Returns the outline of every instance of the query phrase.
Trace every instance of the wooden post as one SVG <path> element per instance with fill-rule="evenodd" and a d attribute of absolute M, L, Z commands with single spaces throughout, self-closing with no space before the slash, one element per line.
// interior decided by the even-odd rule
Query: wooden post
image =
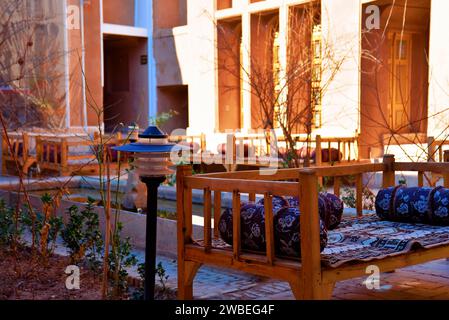
<path fill-rule="evenodd" d="M 6 161 L 5 157 L 8 155 L 8 145 L 6 139 L 8 138 L 3 132 L 2 135 L 2 174 L 5 175 L 6 175 Z"/>
<path fill-rule="evenodd" d="M 228 134 L 227 136 L 226 145 L 225 166 L 228 170 L 229 171 L 231 171 L 233 167 L 236 163 L 236 138 L 234 134 Z"/>
<path fill-rule="evenodd" d="M 395 168 L 394 170 L 395 159 L 394 155 L 384 155 L 383 160 L 384 166 L 383 177 L 383 181 L 382 185 L 384 189 L 390 187 L 395 186 Z"/>
<path fill-rule="evenodd" d="M 202 153 L 206 151 L 206 135 L 203 133 L 201 133 L 201 144 L 200 148 L 201 146 L 201 151 Z"/>
<path fill-rule="evenodd" d="M 36 137 L 36 156 L 38 164 L 42 161 L 43 157 L 43 150 L 42 141 L 40 137 L 38 137 L 40 136 Z"/>
<path fill-rule="evenodd" d="M 204 219 L 204 239 L 205 251 L 209 253 L 212 246 L 212 235 L 211 231 L 212 209 L 211 191 L 209 188 L 205 188 L 207 189 L 204 189 L 204 215 L 203 213 Z"/>
<path fill-rule="evenodd" d="M 444 153 L 443 158 L 444 162 L 449 162 L 449 150 L 445 150 Z"/>
<path fill-rule="evenodd" d="M 67 139 L 63 138 L 61 142 L 61 156 L 60 171 L 62 176 L 66 176 L 70 173 L 68 167 L 68 148 Z M 54 155 L 55 163 L 58 163 L 58 144 L 54 144 Z"/>
<path fill-rule="evenodd" d="M 192 190 L 185 190 L 184 178 L 192 174 L 192 169 L 190 165 L 177 166 L 176 186 L 177 196 L 177 240 L 178 262 L 178 299 L 183 300 L 191 300 L 193 297 L 193 280 L 197 271 L 201 265 L 201 264 L 191 261 L 187 261 L 185 258 L 185 245 L 192 242 L 192 215 L 191 208 Z"/>
<path fill-rule="evenodd" d="M 317 135 L 316 137 L 316 141 L 315 158 L 315 163 L 317 167 L 321 166 L 322 164 L 322 139 L 320 135 Z"/>
<path fill-rule="evenodd" d="M 271 147 L 272 143 L 274 143 L 273 139 L 275 138 L 274 134 L 273 136 L 271 130 L 266 130 L 266 141 L 265 139 L 266 145 L 266 151 L 268 156 L 271 156 L 271 151 L 272 151 Z M 276 143 L 275 141 L 276 145 L 277 145 L 277 140 Z"/>
<path fill-rule="evenodd" d="M 434 137 L 428 137 L 427 141 L 428 145 L 428 162 L 435 162 L 436 146 Z"/>
<path fill-rule="evenodd" d="M 214 236 L 217 240 L 219 237 L 219 222 L 221 214 L 221 192 L 216 190 L 214 192 Z"/>
<path fill-rule="evenodd" d="M 315 158 L 315 165 L 318 167 L 322 166 L 322 140 L 321 135 L 317 135 L 316 138 Z M 320 186 L 323 186 L 324 183 L 323 178 L 324 177 L 318 177 L 318 182 Z"/>
<path fill-rule="evenodd" d="M 255 202 L 256 200 L 256 194 L 254 193 L 249 193 L 248 196 L 248 201 L 251 202 Z"/>
<path fill-rule="evenodd" d="M 235 190 L 233 193 L 232 203 L 233 227 L 233 256 L 235 260 L 239 260 L 240 253 L 241 247 L 241 223 L 240 218 L 241 220 L 240 209 L 240 195 L 239 191 Z"/>
<path fill-rule="evenodd" d="M 342 160 L 343 152 L 341 152 L 341 142 L 342 141 L 338 140 L 338 156 L 337 154 L 338 158 L 338 159 L 339 164 Z M 344 142 L 343 145 L 344 147 Z"/>
<path fill-rule="evenodd" d="M 334 178 L 334 195 L 338 197 L 340 197 L 340 180 L 341 178 L 337 176 L 335 177 Z"/>
<path fill-rule="evenodd" d="M 22 156 L 24 160 L 24 164 L 25 163 L 29 155 L 29 137 L 28 133 L 25 132 L 22 134 L 23 138 L 23 143 Z"/>
<path fill-rule="evenodd" d="M 272 202 L 272 198 L 269 193 L 265 193 L 264 197 L 265 217 L 265 230 L 266 246 L 267 260 L 268 264 L 272 265 L 274 261 L 275 254 L 274 241 L 274 234 L 273 219 Z"/>
<path fill-rule="evenodd" d="M 423 187 L 424 185 L 424 173 L 422 172 L 418 172 L 418 187 Z"/>
<path fill-rule="evenodd" d="M 363 213 L 363 176 L 362 174 L 358 174 L 356 177 L 356 207 L 357 215 L 358 217 L 362 217 Z"/>
<path fill-rule="evenodd" d="M 446 173 L 443 173 L 444 186 L 445 188 L 449 188 L 449 172 L 444 172 Z M 444 152 L 443 159 L 445 163 L 449 163 L 449 150 L 445 150 Z"/>
<path fill-rule="evenodd" d="M 320 234 L 318 204 L 318 195 L 317 188 L 318 180 L 316 173 L 313 169 L 302 169 L 299 174 L 299 191 L 300 199 L 307 199 L 307 201 L 300 201 L 301 223 L 300 222 L 301 259 L 302 269 L 301 267 L 300 282 L 296 285 L 291 283 L 291 285 L 296 297 L 308 300 L 311 299 L 320 299 L 327 298 L 322 281 L 320 245 Z"/>

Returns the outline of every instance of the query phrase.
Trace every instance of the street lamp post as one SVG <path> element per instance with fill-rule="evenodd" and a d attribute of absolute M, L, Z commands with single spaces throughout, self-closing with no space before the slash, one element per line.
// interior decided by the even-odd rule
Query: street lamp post
<path fill-rule="evenodd" d="M 119 152 L 133 153 L 135 161 L 134 165 L 139 176 L 142 182 L 146 184 L 147 190 L 146 238 L 145 255 L 145 272 L 144 295 L 145 300 L 154 300 L 155 277 L 156 267 L 157 220 L 157 210 L 158 188 L 163 181 L 164 183 L 166 176 L 174 172 L 169 167 L 173 165 L 170 160 L 170 154 L 176 144 L 168 143 L 168 135 L 164 133 L 156 126 L 149 126 L 144 133 L 138 135 L 141 140 L 126 145 L 113 148 Z"/>

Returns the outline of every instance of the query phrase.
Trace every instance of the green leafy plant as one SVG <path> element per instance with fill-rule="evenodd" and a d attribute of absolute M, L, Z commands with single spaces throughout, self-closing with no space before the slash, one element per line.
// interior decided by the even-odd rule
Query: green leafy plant
<path fill-rule="evenodd" d="M 135 300 L 143 300 L 144 298 L 144 289 L 143 285 L 145 281 L 145 263 L 139 263 L 137 267 L 137 271 L 141 280 L 141 285 L 133 291 L 132 295 L 132 299 Z"/>
<path fill-rule="evenodd" d="M 68 209 L 69 219 L 67 224 L 62 234 L 62 238 L 69 251 L 72 262 L 76 264 L 85 259 L 85 261 L 90 269 L 95 270 L 99 270 L 101 266 L 101 256 L 103 249 L 103 244 L 102 235 L 99 228 L 99 220 L 98 213 L 94 210 L 95 203 L 95 199 L 89 197 L 87 204 L 84 210 L 80 212 L 78 206 L 73 206 Z"/>
<path fill-rule="evenodd" d="M 347 187 L 345 188 L 344 189 L 344 195 L 342 196 L 342 200 L 345 206 L 349 208 L 356 208 L 356 203 L 355 190 Z"/>
<path fill-rule="evenodd" d="M 374 194 L 369 188 L 365 187 L 364 189 L 363 187 L 362 198 L 362 202 L 363 210 L 368 210 L 373 211 L 375 208 L 375 196 Z M 355 190 L 351 188 L 346 187 L 345 189 L 344 187 L 344 195 L 342 196 L 342 200 L 346 207 L 351 208 L 356 208 L 356 199 Z"/>
<path fill-rule="evenodd" d="M 159 262 L 156 269 L 156 275 L 161 286 L 162 292 L 165 292 L 167 288 L 166 283 L 168 281 L 169 277 L 169 275 L 166 275 L 166 271 L 163 266 L 162 263 L 163 262 Z"/>
<path fill-rule="evenodd" d="M 158 210 L 158 214 L 157 212 L 158 217 L 167 219 L 172 220 L 176 220 L 177 218 L 177 216 L 175 212 L 173 212 L 162 210 Z"/>
<path fill-rule="evenodd" d="M 166 274 L 166 270 L 163 266 L 162 262 L 159 262 L 156 268 L 155 272 L 158 279 L 159 284 L 158 288 L 160 289 L 157 296 L 162 297 L 168 291 L 167 282 L 170 276 Z M 145 281 L 145 264 L 143 263 L 139 263 L 137 269 L 139 276 L 142 281 L 142 285 L 133 292 L 133 299 L 136 300 L 143 300 L 144 296 L 144 291 L 143 284 Z"/>
<path fill-rule="evenodd" d="M 59 217 L 54 214 L 54 202 L 52 197 L 48 194 L 45 194 L 40 198 L 43 205 L 43 212 L 39 212 L 35 213 L 35 220 L 32 216 L 32 210 L 28 207 L 26 205 L 22 215 L 22 222 L 30 231 L 35 233 L 34 246 L 39 248 L 40 255 L 46 258 L 53 253 L 56 247 L 56 242 L 62 230 L 64 225 L 62 217 Z"/>
<path fill-rule="evenodd" d="M 0 198 L 0 244 L 4 245 L 8 245 L 12 243 L 15 237 L 20 239 L 23 233 L 23 227 L 21 223 L 22 217 L 22 211 L 16 216 L 15 210 L 7 206 L 5 200 Z M 19 220 L 16 229 L 16 224 L 15 220 L 17 216 Z"/>
<path fill-rule="evenodd" d="M 174 110 L 171 110 L 167 112 L 158 113 L 156 117 L 154 117 L 150 118 L 150 124 L 158 126 L 162 126 L 164 124 L 168 121 L 175 116 L 179 114 L 178 112 Z"/>
<path fill-rule="evenodd" d="M 127 268 L 129 268 L 137 265 L 137 258 L 132 253 L 132 246 L 130 243 L 130 238 L 128 237 L 124 239 L 121 236 L 123 225 L 119 222 L 117 222 L 117 226 L 115 231 L 112 237 L 112 248 L 109 254 L 108 265 L 109 263 L 109 269 L 112 274 L 111 283 L 114 290 L 113 293 L 115 296 L 119 296 L 128 291 L 128 286 L 127 279 L 128 275 Z"/>

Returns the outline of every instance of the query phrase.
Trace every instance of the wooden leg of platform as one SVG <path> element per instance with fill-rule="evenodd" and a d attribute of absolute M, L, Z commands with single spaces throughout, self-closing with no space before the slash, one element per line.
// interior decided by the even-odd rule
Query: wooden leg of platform
<path fill-rule="evenodd" d="M 193 281 L 198 270 L 201 266 L 201 264 L 196 262 L 188 261 L 178 261 L 178 300 L 193 300 Z"/>
<path fill-rule="evenodd" d="M 302 295 L 302 291 L 303 291 L 300 284 L 296 282 L 291 282 L 289 283 L 293 294 L 296 300 L 301 300 L 303 298 Z"/>
<path fill-rule="evenodd" d="M 336 283 L 324 283 L 314 288 L 302 288 L 301 284 L 299 282 L 290 282 L 290 286 L 294 296 L 298 300 L 329 300 L 332 298 L 332 294 Z"/>
<path fill-rule="evenodd" d="M 334 288 L 335 288 L 335 283 L 327 283 L 321 285 L 322 289 L 322 291 L 321 296 L 322 294 L 321 300 L 331 300 Z"/>

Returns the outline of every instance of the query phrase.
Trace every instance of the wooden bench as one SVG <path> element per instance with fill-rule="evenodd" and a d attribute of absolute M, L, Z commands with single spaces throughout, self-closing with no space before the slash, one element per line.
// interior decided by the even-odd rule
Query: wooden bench
<path fill-rule="evenodd" d="M 322 137 L 318 135 L 310 139 L 303 135 L 294 135 L 293 137 L 297 150 L 304 148 L 308 154 L 311 161 L 311 166 L 341 165 L 351 162 L 360 162 L 358 147 L 358 137 Z M 258 158 L 264 155 L 273 158 L 271 154 L 273 148 L 281 148 L 286 146 L 286 140 L 284 136 L 280 136 L 274 137 L 270 130 L 265 134 L 248 134 L 228 135 L 227 140 L 229 146 L 232 142 L 234 159 L 235 157 L 242 154 L 242 145 L 246 151 L 251 154 L 243 159 L 239 159 L 241 164 L 246 165 L 252 164 L 255 167 L 266 167 L 267 158 L 260 162 Z M 278 167 L 282 167 L 282 162 L 281 158 L 278 162 Z M 238 166 L 232 166 L 228 171 L 236 168 Z M 327 154 L 327 159 L 322 158 Z"/>
<path fill-rule="evenodd" d="M 7 173 L 7 165 L 12 162 L 13 164 L 17 159 L 21 171 L 25 176 L 28 172 L 29 168 L 37 161 L 36 156 L 30 153 L 30 139 L 29 134 L 25 132 L 21 133 L 15 132 L 9 132 L 7 137 L 3 133 L 2 138 L 2 170 L 3 174 Z M 10 147 L 10 145 L 12 149 L 12 154 Z M 8 142 L 8 138 L 9 140 L 9 145 Z"/>
<path fill-rule="evenodd" d="M 423 176 L 426 171 L 443 174 L 445 185 L 449 187 L 449 163 L 396 163 L 393 156 L 385 156 L 383 163 L 355 164 L 349 165 L 278 170 L 276 174 L 268 176 L 261 175 L 259 171 L 233 172 L 192 176 L 191 166 L 179 166 L 177 170 L 177 201 L 178 227 L 177 231 L 178 243 L 178 295 L 180 299 L 193 299 L 193 281 L 198 270 L 204 264 L 233 269 L 288 282 L 296 299 L 330 299 L 336 282 L 367 275 L 366 269 L 373 261 L 346 264 L 333 268 L 323 266 L 321 262 L 317 183 L 320 177 L 342 177 L 351 175 L 357 177 L 356 190 L 357 214 L 362 217 L 362 178 L 364 173 L 383 172 L 383 187 L 395 186 L 395 171 L 417 171 L 419 184 L 423 186 Z M 297 196 L 308 201 L 300 201 L 301 222 L 300 226 L 301 240 L 301 261 L 281 258 L 275 255 L 273 224 L 273 216 L 271 208 L 273 196 Z M 241 251 L 240 203 L 242 194 L 248 194 L 250 200 L 256 199 L 256 195 L 263 195 L 265 206 L 265 227 L 266 253 L 257 254 Z M 427 249 L 415 249 L 403 254 L 374 261 L 382 273 L 405 267 L 430 261 L 449 257 L 449 244 Z M 221 201 L 224 192 L 232 194 L 233 222 L 233 248 L 224 249 L 214 244 L 219 241 L 218 224 L 222 209 Z M 202 190 L 204 195 L 204 232 L 203 239 L 192 239 L 192 189 Z"/>
<path fill-rule="evenodd" d="M 206 151 L 206 135 L 204 134 L 201 134 L 197 135 L 172 135 L 168 137 L 169 142 L 174 143 L 190 144 L 192 145 L 196 143 L 199 149 L 198 151 L 202 153 Z"/>
<path fill-rule="evenodd" d="M 428 137 L 428 161 L 431 162 L 449 162 L 449 140 L 445 139 L 441 140 L 436 140 L 432 137 Z"/>
<path fill-rule="evenodd" d="M 56 136 L 38 136 L 36 139 L 36 146 L 37 162 L 41 171 L 46 170 L 54 171 L 63 176 L 67 176 L 83 172 L 88 172 L 93 174 L 98 172 L 98 163 L 93 149 L 98 145 L 98 141 L 90 139 L 88 136 L 83 137 L 73 136 L 64 136 L 60 137 Z M 72 150 L 76 148 L 81 148 L 86 149 L 81 152 Z"/>

